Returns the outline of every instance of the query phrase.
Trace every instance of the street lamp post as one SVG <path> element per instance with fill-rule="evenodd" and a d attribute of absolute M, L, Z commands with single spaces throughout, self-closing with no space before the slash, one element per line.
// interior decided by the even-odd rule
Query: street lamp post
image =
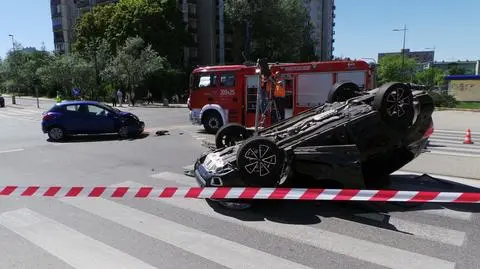
<path fill-rule="evenodd" d="M 95 73 L 96 86 L 97 94 L 100 88 L 100 80 L 98 62 L 97 55 L 96 44 L 94 44 L 93 43 L 93 49 L 92 47 L 90 48 L 94 51 L 93 52 L 94 63 Z M 96 3 L 96 1 L 94 0 L 89 0 L 89 9 L 91 21 L 91 27 L 94 27 L 94 20 L 93 7 Z M 92 88 L 91 95 L 91 99 L 94 100 L 95 91 Z M 98 40 L 94 37 L 94 43 Z"/>
<path fill-rule="evenodd" d="M 13 57 L 15 53 L 15 47 L 14 36 L 13 34 L 9 34 L 9 37 L 11 37 L 12 43 Z M 13 92 L 12 97 L 12 104 L 16 104 L 15 93 L 16 92 Z M 16 71 L 17 73 L 16 67 L 15 65 L 14 69 L 15 75 L 16 77 Z"/>
<path fill-rule="evenodd" d="M 405 58 L 405 48 L 406 32 L 408 29 L 407 30 L 406 25 L 403 25 L 405 26 L 401 29 L 393 29 L 393 31 L 403 31 L 403 38 L 402 55 L 402 77 L 405 82 L 405 72 L 404 68 Z"/>

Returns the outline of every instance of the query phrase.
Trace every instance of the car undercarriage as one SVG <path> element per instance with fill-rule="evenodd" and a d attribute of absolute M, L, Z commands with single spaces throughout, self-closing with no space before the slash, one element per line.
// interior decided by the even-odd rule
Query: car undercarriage
<path fill-rule="evenodd" d="M 391 82 L 373 90 L 361 92 L 351 83 L 341 83 L 334 86 L 329 96 L 329 102 L 304 112 L 296 116 L 255 132 L 237 124 L 224 125 L 218 132 L 216 138 L 216 149 L 200 157 L 195 164 L 195 174 L 200 186 L 257 187 L 276 187 L 292 180 L 298 181 L 303 177 L 321 181 L 332 180 L 339 183 L 342 188 L 366 188 L 388 185 L 388 176 L 417 157 L 424 150 L 433 126 L 431 115 L 434 109 L 432 98 L 425 91 L 417 90 L 410 84 Z"/>

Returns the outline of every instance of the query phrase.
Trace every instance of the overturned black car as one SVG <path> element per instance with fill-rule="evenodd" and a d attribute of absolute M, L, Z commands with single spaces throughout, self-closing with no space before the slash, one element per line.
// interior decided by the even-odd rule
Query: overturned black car
<path fill-rule="evenodd" d="M 203 187 L 280 187 L 291 179 L 297 181 L 303 178 L 338 182 L 340 188 L 371 188 L 386 187 L 389 175 L 410 162 L 425 150 L 428 139 L 433 131 L 432 114 L 434 110 L 433 100 L 427 93 L 414 85 L 406 83 L 388 83 L 369 91 L 360 91 L 355 84 L 346 82 L 335 85 L 330 93 L 328 102 L 272 126 L 259 130 L 256 134 L 251 130 L 237 124 L 227 124 L 219 130 L 216 137 L 216 149 L 201 156 L 194 165 L 194 173 L 198 183 Z M 234 205 L 249 205 L 249 200 L 244 203 Z M 226 201 L 216 201 L 226 206 Z"/>

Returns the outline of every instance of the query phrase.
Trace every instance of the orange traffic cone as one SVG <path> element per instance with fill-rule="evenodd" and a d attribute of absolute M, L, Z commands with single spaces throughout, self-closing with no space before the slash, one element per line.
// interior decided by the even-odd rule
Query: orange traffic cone
<path fill-rule="evenodd" d="M 468 129 L 465 136 L 463 144 L 473 144 L 472 138 L 471 137 L 471 133 L 470 129 Z"/>

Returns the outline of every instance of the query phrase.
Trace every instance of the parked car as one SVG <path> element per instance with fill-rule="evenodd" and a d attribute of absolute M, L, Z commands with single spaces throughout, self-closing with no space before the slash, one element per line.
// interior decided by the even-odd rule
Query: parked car
<path fill-rule="evenodd" d="M 5 107 L 5 100 L 0 94 L 0 107 L 3 107 L 1 108 Z"/>
<path fill-rule="evenodd" d="M 63 140 L 66 136 L 84 134 L 88 135 L 97 134 L 102 134 L 117 133 L 120 137 L 125 138 L 141 134 L 144 130 L 145 124 L 135 115 L 131 113 L 122 111 L 99 102 L 93 101 L 69 101 L 55 104 L 52 108 L 45 113 L 42 120 L 42 131 L 47 134 L 51 140 L 58 141 Z"/>
<path fill-rule="evenodd" d="M 338 83 L 330 93 L 329 102 L 259 131 L 255 136 L 252 130 L 236 124 L 225 125 L 216 135 L 217 149 L 202 155 L 194 164 L 194 174 L 200 186 L 205 187 L 278 187 L 287 182 L 304 178 L 316 180 L 329 180 L 340 184 L 342 188 L 368 188 L 370 182 L 388 182 L 389 175 L 411 161 L 424 151 L 429 138 L 433 131 L 432 114 L 434 110 L 433 99 L 423 90 L 412 90 L 413 85 L 401 83 L 389 83 L 368 91 L 360 91 L 354 83 Z M 249 201 L 217 201 L 223 205 L 249 207 Z"/>

